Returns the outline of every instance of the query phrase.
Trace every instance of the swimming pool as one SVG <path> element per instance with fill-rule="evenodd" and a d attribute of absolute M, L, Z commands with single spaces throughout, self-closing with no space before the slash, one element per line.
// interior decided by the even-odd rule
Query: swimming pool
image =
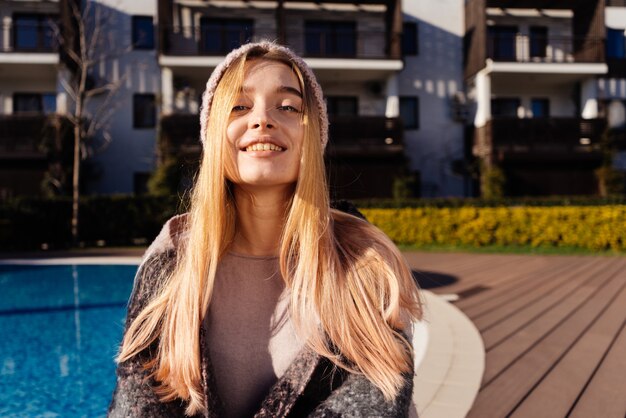
<path fill-rule="evenodd" d="M 0 417 L 105 417 L 115 383 L 115 368 L 114 357 L 122 335 L 127 301 L 132 288 L 136 265 L 0 265 L 0 388 Z"/>
<path fill-rule="evenodd" d="M 115 364 L 113 360 L 122 336 L 127 303 L 139 259 L 122 265 L 64 264 L 61 260 L 50 266 L 51 260 L 26 264 L 0 262 L 0 397 L 0 418 L 30 417 L 90 417 L 105 417 L 115 383 Z M 417 368 L 425 356 L 429 339 L 428 324 L 422 320 L 413 326 L 414 363 Z"/>

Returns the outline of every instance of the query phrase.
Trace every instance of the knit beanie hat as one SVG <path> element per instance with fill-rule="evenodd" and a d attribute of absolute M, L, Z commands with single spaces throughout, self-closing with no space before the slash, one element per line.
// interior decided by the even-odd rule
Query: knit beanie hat
<path fill-rule="evenodd" d="M 206 133 L 207 124 L 214 94 L 217 87 L 225 72 L 235 60 L 244 55 L 253 49 L 259 49 L 268 51 L 273 50 L 277 50 L 285 54 L 295 66 L 297 66 L 301 73 L 305 84 L 311 87 L 318 109 L 320 130 L 320 140 L 324 149 L 328 141 L 328 119 L 326 107 L 321 88 L 313 72 L 305 62 L 291 50 L 285 47 L 269 41 L 263 41 L 255 43 L 249 43 L 231 51 L 219 65 L 215 68 L 207 82 L 205 91 L 203 95 L 202 105 L 200 113 L 201 135 L 202 144 L 205 144 L 208 139 Z"/>

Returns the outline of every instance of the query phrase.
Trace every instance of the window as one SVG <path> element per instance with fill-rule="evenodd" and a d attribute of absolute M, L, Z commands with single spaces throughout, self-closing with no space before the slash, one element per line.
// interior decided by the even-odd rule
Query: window
<path fill-rule="evenodd" d="M 13 96 L 13 113 L 52 113 L 56 112 L 56 93 L 15 93 Z"/>
<path fill-rule="evenodd" d="M 57 45 L 53 26 L 53 22 L 57 18 L 53 16 L 32 14 L 17 14 L 13 16 L 13 46 L 14 50 L 23 51 L 53 51 Z"/>
<path fill-rule="evenodd" d="M 133 128 L 154 128 L 156 125 L 156 102 L 154 94 L 134 94 L 133 99 Z"/>
<path fill-rule="evenodd" d="M 134 172 L 133 177 L 133 190 L 135 195 L 144 195 L 148 193 L 148 183 L 151 173 L 145 172 Z"/>
<path fill-rule="evenodd" d="M 550 117 L 550 113 L 549 100 L 545 98 L 532 98 L 531 101 L 531 109 L 533 118 L 546 118 Z"/>
<path fill-rule="evenodd" d="M 626 35 L 624 30 L 620 29 L 615 29 L 607 28 L 606 52 L 607 58 L 626 58 Z"/>
<path fill-rule="evenodd" d="M 332 116 L 358 116 L 358 98 L 349 96 L 331 96 L 326 98 L 328 114 Z"/>
<path fill-rule="evenodd" d="M 493 117 L 518 117 L 518 110 L 520 106 L 520 99 L 516 98 L 497 98 L 491 100 L 491 113 Z"/>
<path fill-rule="evenodd" d="M 311 56 L 333 56 L 352 57 L 356 56 L 356 22 L 336 21 L 331 22 L 325 21 L 307 21 L 305 24 L 305 54 Z"/>
<path fill-rule="evenodd" d="M 511 26 L 490 26 L 488 29 L 488 56 L 496 60 L 511 61 L 516 60 L 516 47 L 515 49 L 516 36 L 518 31 L 517 27 Z"/>
<path fill-rule="evenodd" d="M 200 49 L 201 53 L 212 55 L 223 55 L 240 46 L 251 41 L 253 34 L 253 20 L 249 19 L 226 19 L 202 18 L 200 23 L 201 29 L 201 34 Z"/>
<path fill-rule="evenodd" d="M 418 55 L 418 40 L 417 23 L 413 22 L 403 22 L 402 45 L 402 52 L 404 56 L 411 55 Z"/>
<path fill-rule="evenodd" d="M 539 57 L 541 58 L 545 58 L 547 54 L 548 34 L 548 27 L 532 26 L 530 29 L 530 57 L 533 58 Z"/>
<path fill-rule="evenodd" d="M 134 49 L 142 49 L 149 50 L 154 49 L 154 28 L 152 16 L 132 16 L 132 45 Z"/>
<path fill-rule="evenodd" d="M 419 101 L 417 97 L 400 97 L 400 116 L 404 124 L 404 128 L 408 130 L 412 130 L 419 129 Z"/>

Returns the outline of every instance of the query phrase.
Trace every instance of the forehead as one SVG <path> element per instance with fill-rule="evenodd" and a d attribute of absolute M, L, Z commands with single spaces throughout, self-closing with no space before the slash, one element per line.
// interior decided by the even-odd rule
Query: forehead
<path fill-rule="evenodd" d="M 245 62 L 244 77 L 243 84 L 245 89 L 268 85 L 277 86 L 287 86 L 299 89 L 299 83 L 298 78 L 291 66 L 278 61 L 263 59 L 256 59 Z"/>

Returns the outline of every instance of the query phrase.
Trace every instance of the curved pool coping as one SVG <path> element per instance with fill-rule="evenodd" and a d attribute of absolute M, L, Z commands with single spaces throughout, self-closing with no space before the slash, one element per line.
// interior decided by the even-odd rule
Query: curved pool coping
<path fill-rule="evenodd" d="M 485 365 L 485 350 L 481 335 L 475 326 L 463 312 L 440 296 L 423 289 L 425 307 L 422 327 L 427 327 L 428 342 L 427 347 L 416 367 L 414 382 L 413 401 L 417 411 L 411 411 L 411 417 L 430 418 L 461 418 L 467 415 L 479 391 Z"/>

